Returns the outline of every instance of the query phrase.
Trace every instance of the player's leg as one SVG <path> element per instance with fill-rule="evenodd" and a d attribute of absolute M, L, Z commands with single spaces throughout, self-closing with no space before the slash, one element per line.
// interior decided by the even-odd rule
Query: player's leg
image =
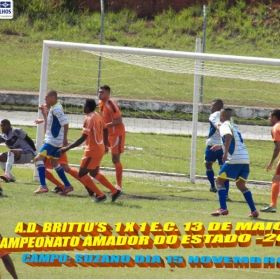
<path fill-rule="evenodd" d="M 122 190 L 118 190 L 102 173 L 101 174 L 99 168 L 103 155 L 104 154 L 96 154 L 98 153 L 94 154 L 94 157 L 84 157 L 84 163 L 83 167 L 88 170 L 89 170 L 90 175 L 95 179 L 101 184 L 110 190 L 112 194 L 112 202 L 113 202 L 122 194 Z"/>
<path fill-rule="evenodd" d="M 224 183 L 227 180 L 236 178 L 235 177 L 235 170 L 232 166 L 232 165 L 225 163 L 221 168 L 218 173 L 216 181 L 217 189 L 219 200 L 220 208 L 216 211 L 211 213 L 212 216 L 227 215 L 229 212 L 227 208 L 226 200 L 226 196 L 227 192 Z"/>
<path fill-rule="evenodd" d="M 46 174 L 46 179 L 52 183 L 56 186 L 51 192 L 58 193 L 63 190 L 64 186 L 60 181 L 56 178 L 55 177 L 49 169 L 53 169 L 53 166 L 51 165 L 50 158 L 46 158 L 45 162 Z"/>
<path fill-rule="evenodd" d="M 61 195 L 65 195 L 70 192 L 73 191 L 73 187 L 68 180 L 65 174 L 65 172 L 61 165 L 60 165 L 58 161 L 60 154 L 57 148 L 57 151 L 53 153 L 52 157 L 51 158 L 51 163 L 54 169 L 55 170 L 62 181 L 65 187 L 64 188 L 59 194 Z"/>
<path fill-rule="evenodd" d="M 207 146 L 205 150 L 205 155 L 204 153 L 205 159 L 206 175 L 208 180 L 210 183 L 210 192 L 212 192 L 216 193 L 217 191 L 215 184 L 215 176 L 213 168 L 212 169 L 213 164 L 216 160 L 216 156 L 214 155 L 217 153 L 211 150 L 210 151 L 211 146 Z"/>
<path fill-rule="evenodd" d="M 260 210 L 261 212 L 265 212 L 276 213 L 277 209 L 277 202 L 279 193 L 280 185 L 279 187 L 280 177 L 280 162 L 278 162 L 276 167 L 274 176 L 272 180 L 271 191 L 271 201 L 269 205 L 265 207 Z"/>
<path fill-rule="evenodd" d="M 12 167 L 16 160 L 20 158 L 21 156 L 21 151 L 19 150 L 12 149 L 5 153 L 5 157 L 3 154 L 3 160 L 6 156 L 6 160 L 4 174 L 0 176 L 0 178 L 4 180 L 6 182 L 15 181 L 14 177 L 11 173 L 11 171 Z"/>
<path fill-rule="evenodd" d="M 223 151 L 222 149 L 217 151 L 218 152 L 217 157 L 218 163 L 220 167 L 221 168 L 223 164 L 222 158 L 223 156 Z M 229 180 L 226 180 L 224 183 L 224 185 L 226 189 L 226 199 L 227 201 L 231 201 L 231 199 L 229 197 Z"/>
<path fill-rule="evenodd" d="M 121 162 L 120 159 L 121 154 L 124 152 L 125 136 L 125 134 L 120 134 L 122 135 L 112 137 L 111 135 L 109 138 L 109 140 L 112 157 L 112 161 L 115 167 L 116 181 L 117 182 L 116 187 L 117 189 L 122 190 L 122 183 L 123 167 Z"/>
<path fill-rule="evenodd" d="M 236 184 L 237 188 L 241 191 L 251 211 L 251 212 L 249 215 L 249 217 L 253 218 L 257 218 L 259 215 L 258 211 L 256 209 L 253 199 L 251 191 L 246 187 L 246 183 L 245 183 L 248 177 L 250 171 L 249 170 L 249 164 L 240 164 L 241 167 L 239 173 L 237 181 L 236 179 Z"/>
<path fill-rule="evenodd" d="M 46 169 L 44 163 L 45 159 L 47 156 L 47 146 L 44 144 L 40 150 L 39 154 L 36 156 L 35 161 L 39 177 L 40 182 L 40 186 L 34 193 L 38 194 L 46 192 L 48 192 L 48 188 L 46 182 Z"/>

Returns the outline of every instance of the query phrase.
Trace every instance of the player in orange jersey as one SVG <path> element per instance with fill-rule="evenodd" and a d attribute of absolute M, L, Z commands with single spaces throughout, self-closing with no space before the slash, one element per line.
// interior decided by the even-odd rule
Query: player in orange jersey
<path fill-rule="evenodd" d="M 272 139 L 274 142 L 274 146 L 272 158 L 266 168 L 267 171 L 271 170 L 274 162 L 277 157 L 279 156 L 280 148 L 280 112 L 279 108 L 274 110 L 270 112 L 269 120 L 271 125 L 273 126 L 271 130 Z M 265 207 L 260 210 L 262 212 L 267 212 L 276 213 L 277 200 L 278 198 L 279 193 L 280 171 L 280 161 L 278 160 L 273 179 L 272 178 L 271 195 L 271 201 L 269 205 Z"/>
<path fill-rule="evenodd" d="M 13 278 L 14 279 L 18 279 L 18 277 L 12 260 L 10 256 L 9 255 L 10 253 L 8 252 L 0 251 L 0 258 L 1 258 L 4 265 L 6 269 L 10 274 Z M 0 241 L 2 240 L 2 236 L 0 234 Z M 1 274 L 0 277 L 1 279 Z"/>
<path fill-rule="evenodd" d="M 104 122 L 102 118 L 99 114 L 95 112 L 96 104 L 94 99 L 86 99 L 84 106 L 84 113 L 86 114 L 86 118 L 83 125 L 82 136 L 73 143 L 67 146 L 60 149 L 60 153 L 65 153 L 70 149 L 74 148 L 85 142 L 84 155 L 81 160 L 79 172 L 79 177 L 90 177 L 87 175 L 88 173 L 96 180 L 101 184 L 110 190 L 112 194 L 112 202 L 114 202 L 123 192 L 114 187 L 99 170 L 102 158 L 105 152 L 105 148 L 107 145 L 108 131 Z M 96 195 L 95 202 L 102 202 L 107 199 L 105 194 L 103 193 L 96 187 L 95 191 Z"/>
<path fill-rule="evenodd" d="M 120 155 L 124 152 L 125 134 L 125 127 L 122 121 L 122 115 L 118 103 L 111 98 L 110 97 L 110 93 L 111 89 L 108 85 L 104 85 L 99 88 L 98 96 L 100 101 L 98 105 L 100 114 L 103 118 L 105 122 L 108 129 L 108 144 L 110 147 L 112 157 L 112 161 L 115 167 L 117 186 L 116 184 L 116 188 L 122 190 L 122 178 L 123 168 L 120 159 Z M 109 149 L 106 147 L 106 151 Z"/>

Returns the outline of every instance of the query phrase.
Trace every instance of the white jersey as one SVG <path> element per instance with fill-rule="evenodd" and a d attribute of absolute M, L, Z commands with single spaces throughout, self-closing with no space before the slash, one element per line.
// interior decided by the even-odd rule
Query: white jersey
<path fill-rule="evenodd" d="M 63 111 L 63 109 L 60 103 L 58 101 L 56 104 L 51 107 L 47 117 L 46 131 L 45 138 L 45 142 L 53 146 L 57 147 L 61 147 L 63 143 L 64 135 L 64 125 L 69 123 Z"/>
<path fill-rule="evenodd" d="M 212 113 L 209 118 L 210 128 L 209 133 L 206 140 L 206 145 L 209 146 L 220 145 L 221 143 L 221 138 L 219 130 L 220 124 L 221 126 L 220 115 L 220 111 L 215 111 L 217 112 Z"/>
<path fill-rule="evenodd" d="M 248 152 L 246 147 L 244 143 L 240 132 L 239 131 L 237 126 L 233 123 L 229 121 L 225 121 L 220 127 L 220 133 L 222 137 L 223 142 L 224 144 L 225 139 L 225 135 L 228 134 L 232 135 L 232 139 L 229 147 L 228 154 L 228 161 L 225 162 L 231 164 L 249 164 L 250 162 Z"/>

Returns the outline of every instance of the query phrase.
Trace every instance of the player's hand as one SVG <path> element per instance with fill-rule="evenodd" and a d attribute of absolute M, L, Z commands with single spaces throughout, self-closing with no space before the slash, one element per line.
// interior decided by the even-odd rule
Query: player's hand
<path fill-rule="evenodd" d="M 222 145 L 215 145 L 211 147 L 210 150 L 212 151 L 216 151 L 222 149 Z"/>
<path fill-rule="evenodd" d="M 105 154 L 107 154 L 109 150 L 108 146 L 105 146 Z"/>
<path fill-rule="evenodd" d="M 68 151 L 68 148 L 67 147 L 63 147 L 61 148 L 57 151 L 61 154 L 62 154 Z"/>
<path fill-rule="evenodd" d="M 271 162 L 267 165 L 266 170 L 267 172 L 272 169 L 273 163 L 274 162 Z"/>
<path fill-rule="evenodd" d="M 36 124 L 40 124 L 44 122 L 44 120 L 42 119 L 37 119 L 33 122 Z"/>
<path fill-rule="evenodd" d="M 228 161 L 228 158 L 226 153 L 224 153 L 222 159 L 223 163 L 224 162 Z"/>
<path fill-rule="evenodd" d="M 68 141 L 69 140 L 65 139 L 63 141 L 62 147 L 66 147 L 68 145 Z"/>

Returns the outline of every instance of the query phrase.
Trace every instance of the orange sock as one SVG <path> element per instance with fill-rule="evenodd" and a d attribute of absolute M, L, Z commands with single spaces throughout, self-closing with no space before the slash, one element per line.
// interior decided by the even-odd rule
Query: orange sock
<path fill-rule="evenodd" d="M 99 181 L 100 183 L 101 184 L 107 188 L 111 190 L 109 191 L 113 192 L 111 193 L 114 194 L 118 191 L 117 190 L 107 179 L 103 174 L 99 173 L 93 178 Z"/>
<path fill-rule="evenodd" d="M 79 173 L 77 169 L 71 168 L 69 168 L 68 173 L 73 177 L 82 183 L 84 186 L 89 188 L 90 189 L 99 196 L 104 196 L 104 193 L 101 192 L 90 177 L 91 176 L 86 175 L 82 177 L 79 177 Z"/>
<path fill-rule="evenodd" d="M 57 179 L 55 177 L 50 171 L 46 169 L 46 179 L 53 183 L 55 185 L 60 188 L 64 188 L 64 185 Z"/>
<path fill-rule="evenodd" d="M 277 205 L 277 201 L 279 193 L 279 182 L 274 182 L 272 183 L 271 192 L 271 201 L 270 206 L 272 207 L 276 207 Z"/>
<path fill-rule="evenodd" d="M 116 177 L 117 185 L 121 187 L 122 187 L 122 178 L 123 168 L 121 162 L 118 162 L 114 164 L 115 166 Z"/>

